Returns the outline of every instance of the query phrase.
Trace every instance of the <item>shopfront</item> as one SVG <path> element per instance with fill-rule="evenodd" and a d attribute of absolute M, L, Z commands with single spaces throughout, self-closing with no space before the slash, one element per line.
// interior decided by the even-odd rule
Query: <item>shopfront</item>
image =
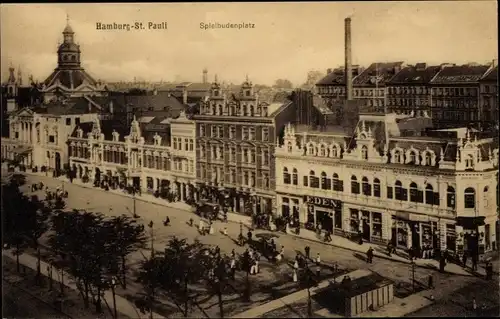
<path fill-rule="evenodd" d="M 460 244 L 457 248 L 457 253 L 462 254 L 466 251 L 470 256 L 475 255 L 480 255 L 485 253 L 485 242 L 486 244 L 485 235 L 485 217 L 457 217 L 456 229 L 458 233 L 458 237 L 460 238 Z"/>
<path fill-rule="evenodd" d="M 350 217 L 349 224 L 350 228 L 349 230 L 351 234 L 361 234 L 363 240 L 370 242 L 382 242 L 382 213 L 364 210 L 360 210 L 352 208 L 348 211 L 350 212 Z"/>
<path fill-rule="evenodd" d="M 305 196 L 305 202 L 307 206 L 308 218 L 307 216 L 308 222 L 313 221 L 316 226 L 319 224 L 323 230 L 329 231 L 333 233 L 334 229 L 342 230 L 342 202 L 337 200 L 313 196 Z"/>

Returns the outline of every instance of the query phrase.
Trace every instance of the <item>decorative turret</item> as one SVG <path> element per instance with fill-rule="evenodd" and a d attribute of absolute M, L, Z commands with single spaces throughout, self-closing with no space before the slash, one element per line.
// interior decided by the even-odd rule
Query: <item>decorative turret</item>
<path fill-rule="evenodd" d="M 67 16 L 67 24 L 63 32 L 63 44 L 59 45 L 58 52 L 58 62 L 59 68 L 80 68 L 80 47 L 74 41 L 74 33 L 69 23 L 69 16 Z"/>

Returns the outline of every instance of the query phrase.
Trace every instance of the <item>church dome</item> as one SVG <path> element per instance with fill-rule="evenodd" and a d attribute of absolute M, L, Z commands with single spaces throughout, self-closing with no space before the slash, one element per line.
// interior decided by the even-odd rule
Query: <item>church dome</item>
<path fill-rule="evenodd" d="M 68 23 L 63 31 L 63 33 L 74 33 L 70 25 Z"/>

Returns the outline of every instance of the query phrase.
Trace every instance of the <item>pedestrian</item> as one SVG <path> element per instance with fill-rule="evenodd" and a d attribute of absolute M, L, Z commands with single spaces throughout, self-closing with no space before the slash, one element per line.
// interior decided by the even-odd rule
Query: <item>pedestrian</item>
<path fill-rule="evenodd" d="M 468 267 L 467 266 L 467 253 L 465 250 L 462 257 L 462 263 L 464 268 Z"/>
<path fill-rule="evenodd" d="M 296 271 L 299 267 L 298 261 L 296 259 L 293 266 Z"/>
<path fill-rule="evenodd" d="M 292 276 L 293 279 L 293 282 L 297 282 L 298 278 L 297 277 L 297 272 L 294 268 Z"/>
<path fill-rule="evenodd" d="M 368 263 L 372 263 L 373 259 L 373 249 L 374 248 L 370 247 L 367 252 L 367 261 Z"/>
<path fill-rule="evenodd" d="M 203 233 L 204 227 L 203 219 L 202 221 L 200 218 L 199 225 L 199 230 L 202 234 Z"/>
<path fill-rule="evenodd" d="M 225 226 L 223 229 L 223 233 L 226 237 L 228 235 L 227 231 L 227 227 Z"/>
<path fill-rule="evenodd" d="M 473 254 L 472 259 L 472 269 L 473 271 L 477 271 L 477 263 L 478 261 L 477 254 Z"/>
<path fill-rule="evenodd" d="M 193 218 L 190 218 L 189 220 L 189 224 L 192 228 L 194 222 Z"/>
<path fill-rule="evenodd" d="M 477 309 L 477 305 L 475 297 L 473 297 L 472 303 L 472 307 L 475 312 Z"/>
<path fill-rule="evenodd" d="M 247 234 L 247 236 L 249 244 L 252 242 L 252 232 L 249 230 Z"/>
<path fill-rule="evenodd" d="M 440 259 L 439 270 L 442 274 L 444 271 L 444 269 L 446 265 L 446 257 L 443 255 Z"/>
<path fill-rule="evenodd" d="M 319 266 L 321 262 L 321 259 L 320 254 L 318 251 L 316 258 L 316 264 Z"/>
<path fill-rule="evenodd" d="M 429 289 L 433 289 L 434 288 L 433 283 L 433 277 L 431 273 L 428 277 L 428 287 Z"/>
<path fill-rule="evenodd" d="M 231 253 L 231 257 L 234 259 L 236 255 L 236 254 L 234 249 L 232 249 Z"/>
<path fill-rule="evenodd" d="M 387 248 L 388 256 L 391 257 L 392 249 L 392 244 L 390 241 L 387 246 Z"/>
<path fill-rule="evenodd" d="M 308 246 L 306 246 L 304 250 L 305 250 L 305 254 L 307 259 L 310 259 L 310 247 Z"/>
<path fill-rule="evenodd" d="M 282 246 L 280 251 L 281 259 L 285 258 L 284 257 L 284 246 Z"/>

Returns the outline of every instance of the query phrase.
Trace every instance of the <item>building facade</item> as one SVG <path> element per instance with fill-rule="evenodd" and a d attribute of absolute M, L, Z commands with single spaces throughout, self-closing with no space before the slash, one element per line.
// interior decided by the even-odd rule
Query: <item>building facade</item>
<path fill-rule="evenodd" d="M 498 132 L 499 111 L 498 102 L 498 68 L 497 61 L 494 61 L 490 69 L 483 77 L 479 82 L 480 84 L 480 118 L 484 129 L 496 129 Z"/>
<path fill-rule="evenodd" d="M 274 206 L 274 190 L 275 186 L 274 165 L 274 150 L 276 139 L 285 123 L 295 117 L 295 110 L 291 101 L 287 99 L 276 101 L 262 101 L 254 92 L 252 83 L 247 80 L 241 87 L 239 94 L 229 94 L 224 91 L 216 79 L 211 88 L 210 95 L 207 101 L 201 105 L 200 114 L 192 116 L 196 123 L 197 155 L 197 179 L 203 198 L 213 202 L 222 204 L 235 212 L 247 214 L 270 213 Z"/>
<path fill-rule="evenodd" d="M 387 89 L 386 108 L 389 113 L 406 114 L 427 112 L 427 114 L 431 114 L 431 91 L 429 83 L 432 79 L 440 70 L 441 66 L 429 66 L 425 63 L 418 63 L 414 66 L 406 66 L 391 79 L 387 84 Z"/>
<path fill-rule="evenodd" d="M 113 124 L 106 121 L 96 121 L 79 126 L 73 133 L 69 140 L 70 158 L 70 168 L 75 172 L 74 176 L 88 182 L 107 181 L 119 187 L 133 186 L 156 196 L 178 201 L 187 201 L 195 198 L 194 182 L 196 178 L 195 167 L 195 148 L 196 142 L 194 132 L 195 124 L 183 113 L 176 119 L 163 118 L 149 119 L 134 119 L 129 131 L 113 129 Z"/>
<path fill-rule="evenodd" d="M 287 126 L 283 143 L 276 150 L 276 184 L 278 214 L 297 219 L 308 228 L 318 225 L 339 235 L 348 236 L 359 234 L 367 241 L 382 243 L 392 242 L 397 247 L 408 248 L 414 246 L 459 252 L 466 250 L 487 251 L 497 247 L 495 224 L 497 220 L 495 197 L 497 191 L 498 138 L 480 138 L 470 131 L 464 129 L 448 132 L 423 133 L 431 126 L 431 118 L 414 118 L 388 114 L 384 116 L 376 115 L 362 115 L 354 132 L 345 132 L 341 130 L 315 131 Z M 421 134 L 407 134 L 410 130 Z"/>
<path fill-rule="evenodd" d="M 437 127 L 461 127 L 465 126 L 479 128 L 480 126 L 480 106 L 479 81 L 490 67 L 482 65 L 469 64 L 460 66 L 452 65 L 442 65 L 442 68 L 430 82 L 431 92 L 431 103 L 432 117 L 434 122 Z"/>

